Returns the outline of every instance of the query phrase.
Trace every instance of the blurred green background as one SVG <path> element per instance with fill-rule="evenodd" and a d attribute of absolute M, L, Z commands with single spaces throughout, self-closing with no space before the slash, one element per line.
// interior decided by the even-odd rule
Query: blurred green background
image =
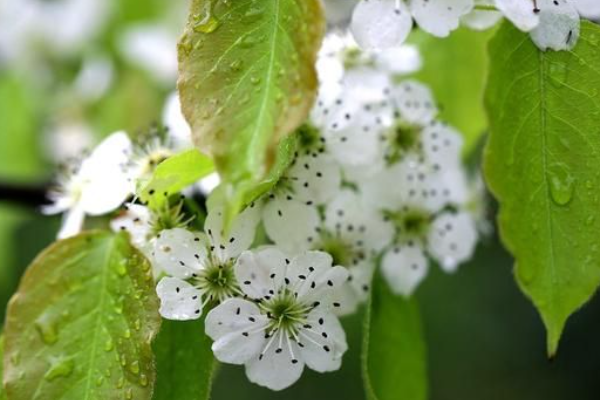
<path fill-rule="evenodd" d="M 0 318 L 4 318 L 5 305 L 14 291 L 24 270 L 40 250 L 52 242 L 60 222 L 58 218 L 45 217 L 24 198 L 7 199 L 7 187 L 42 190 L 51 177 L 55 161 L 48 151 L 47 127 L 62 121 L 85 121 L 96 139 L 118 129 L 127 129 L 133 133 L 145 130 L 160 119 L 165 97 L 175 88 L 175 81 L 158 80 L 143 66 L 132 64 L 118 51 L 119 34 L 135 24 L 143 23 L 170 29 L 176 37 L 185 13 L 185 1 L 168 2 L 156 0 L 113 0 L 111 13 L 102 30 L 77 53 L 56 55 L 33 46 L 33 69 L 31 54 L 23 61 L 0 62 L 0 192 L 0 241 Z M 512 259 L 503 249 L 497 237 L 492 237 L 480 246 L 474 259 L 451 277 L 435 268 L 418 292 L 427 344 L 430 379 L 430 399 L 435 400 L 595 400 L 600 398 L 600 299 L 596 298 L 569 321 L 557 358 L 551 362 L 545 358 L 545 333 L 540 319 L 527 299 L 519 292 L 512 275 Z M 360 365 L 362 313 L 344 320 L 350 345 L 341 371 L 322 375 L 307 370 L 298 384 L 282 392 L 272 392 L 248 383 L 242 367 L 220 366 L 212 393 L 215 400 L 244 399 L 363 399 Z M 111 60 L 113 71 L 112 84 L 100 98 L 83 101 L 72 92 L 71 84 L 89 54 L 101 54 Z M 460 51 L 460 60 L 465 66 L 464 74 L 473 76 L 472 68 L 477 68 L 477 79 L 483 81 L 485 64 L 482 60 L 486 37 L 474 39 L 478 44 L 474 47 L 464 45 L 474 40 L 463 33 L 453 37 L 452 47 Z M 420 41 L 421 45 L 433 46 L 437 62 L 444 62 L 436 44 Z M 452 92 L 442 94 L 434 87 L 444 102 L 452 101 Z M 460 113 L 455 103 L 449 111 Z M 420 77 L 427 79 L 428 69 Z M 478 128 L 479 120 L 471 124 Z"/>

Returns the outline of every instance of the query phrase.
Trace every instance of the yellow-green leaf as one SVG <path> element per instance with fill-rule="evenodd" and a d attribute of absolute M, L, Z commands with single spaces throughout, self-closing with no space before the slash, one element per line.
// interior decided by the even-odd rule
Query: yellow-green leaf
<path fill-rule="evenodd" d="M 65 400 L 150 399 L 155 381 L 155 368 L 151 342 L 159 328 L 160 320 L 150 265 L 141 254 L 130 245 L 126 235 L 101 232 L 90 232 L 56 243 L 43 252 L 30 266 L 22 281 L 18 291 L 9 304 L 5 329 L 4 383 L 10 400 L 60 399 Z"/>
<path fill-rule="evenodd" d="M 324 30 L 324 17 L 320 0 L 193 0 L 186 30 L 178 46 L 180 75 L 178 84 L 184 114 L 192 128 L 194 141 L 200 148 L 213 156 L 218 170 L 229 187 L 227 199 L 245 197 L 242 192 L 249 190 L 266 177 L 275 160 L 276 146 L 281 139 L 296 129 L 306 118 L 315 98 L 317 87 L 315 63 Z"/>

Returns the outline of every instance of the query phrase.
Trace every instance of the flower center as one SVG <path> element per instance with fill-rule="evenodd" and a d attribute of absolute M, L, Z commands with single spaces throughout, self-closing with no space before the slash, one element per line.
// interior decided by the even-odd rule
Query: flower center
<path fill-rule="evenodd" d="M 186 218 L 186 217 L 183 211 L 183 201 L 174 206 L 170 206 L 167 201 L 163 208 L 156 210 L 152 210 L 151 220 L 150 221 L 151 230 L 150 237 L 158 235 L 161 231 L 178 228 L 185 228 L 190 223 L 193 218 Z"/>
<path fill-rule="evenodd" d="M 419 140 L 422 131 L 417 127 L 405 123 L 399 120 L 388 133 L 388 137 L 390 148 L 386 157 L 387 161 L 392 164 L 401 160 L 406 153 L 418 150 Z"/>
<path fill-rule="evenodd" d="M 365 257 L 364 251 L 358 245 L 354 245 L 349 241 L 342 237 L 333 234 L 327 231 L 321 231 L 320 240 L 315 247 L 315 250 L 319 250 L 330 254 L 333 259 L 333 265 L 337 265 L 346 267 L 350 267 L 356 264 Z"/>
<path fill-rule="evenodd" d="M 281 331 L 293 337 L 297 336 L 299 329 L 306 324 L 308 314 L 313 307 L 298 301 L 292 291 L 286 288 L 271 299 L 260 304 L 261 308 L 265 311 L 270 320 L 267 331 L 270 334 L 277 331 Z"/>
<path fill-rule="evenodd" d="M 397 212 L 390 212 L 386 213 L 386 217 L 393 222 L 400 237 L 403 238 L 420 238 L 426 236 L 431 222 L 430 213 L 416 208 L 407 209 Z"/>
<path fill-rule="evenodd" d="M 206 297 L 210 300 L 220 302 L 226 299 L 234 296 L 239 293 L 239 289 L 233 266 L 233 261 L 229 261 L 224 264 L 215 261 L 214 259 L 199 275 L 195 277 L 196 284 L 195 286 L 206 293 Z"/>

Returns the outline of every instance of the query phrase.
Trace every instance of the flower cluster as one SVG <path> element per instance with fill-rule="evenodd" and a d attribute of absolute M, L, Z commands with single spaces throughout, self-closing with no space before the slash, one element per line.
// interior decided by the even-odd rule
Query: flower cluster
<path fill-rule="evenodd" d="M 541 49 L 565 50 L 573 48 L 578 40 L 580 27 L 580 15 L 598 18 L 598 11 L 584 1 L 556 0 L 360 0 L 354 9 L 351 22 L 351 29 L 357 42 L 363 47 L 377 49 L 388 48 L 400 45 L 405 41 L 413 27 L 413 21 L 424 31 L 439 37 L 445 37 L 462 24 L 475 29 L 482 30 L 493 26 L 504 16 L 522 31 L 529 32 L 534 43 Z"/>
<path fill-rule="evenodd" d="M 74 169 L 52 196 L 55 202 L 48 212 L 67 212 L 61 237 L 74 234 L 82 227 L 84 215 L 106 215 L 124 206 L 124 210 L 112 218 L 111 229 L 128 231 L 132 242 L 152 262 L 162 317 L 173 320 L 205 319 L 205 332 L 214 342 L 211 350 L 220 362 L 244 365 L 249 380 L 274 390 L 284 389 L 298 380 L 305 366 L 319 372 L 338 370 L 348 346 L 339 318 L 354 312 L 368 297 L 377 268 L 397 295 L 410 296 L 426 276 L 432 261 L 449 273 L 471 257 L 481 232 L 486 230 L 480 179 L 469 180 L 461 160 L 462 138 L 457 131 L 438 120 L 438 108 L 429 89 L 419 82 L 401 77 L 420 68 L 420 60 L 414 48 L 403 47 L 384 58 L 381 54 L 361 51 L 348 35 L 332 34 L 326 40 L 317 65 L 322 78 L 337 70 L 336 78 L 323 84 L 309 120 L 297 131 L 298 147 L 289 166 L 269 192 L 256 199 L 227 224 L 225 206 L 217 201 L 207 201 L 208 211 L 203 226 L 199 224 L 203 213 L 191 212 L 176 195 L 152 207 L 140 203 L 136 193 L 147 184 L 156 166 L 176 151 L 169 141 L 151 139 L 145 147 L 135 146 L 123 131 L 108 137 Z M 170 99 L 164 116 L 178 140 L 185 142 L 190 130 L 181 119 L 176 98 Z M 255 235 L 260 226 L 264 235 Z"/>

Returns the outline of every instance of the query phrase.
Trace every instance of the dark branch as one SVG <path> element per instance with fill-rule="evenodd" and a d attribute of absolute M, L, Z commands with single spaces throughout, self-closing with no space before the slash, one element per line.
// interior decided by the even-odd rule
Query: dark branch
<path fill-rule="evenodd" d="M 50 203 L 46 195 L 49 186 L 41 185 L 20 185 L 0 182 L 0 201 L 5 202 L 10 202 L 22 205 L 34 207 L 39 207 Z"/>

